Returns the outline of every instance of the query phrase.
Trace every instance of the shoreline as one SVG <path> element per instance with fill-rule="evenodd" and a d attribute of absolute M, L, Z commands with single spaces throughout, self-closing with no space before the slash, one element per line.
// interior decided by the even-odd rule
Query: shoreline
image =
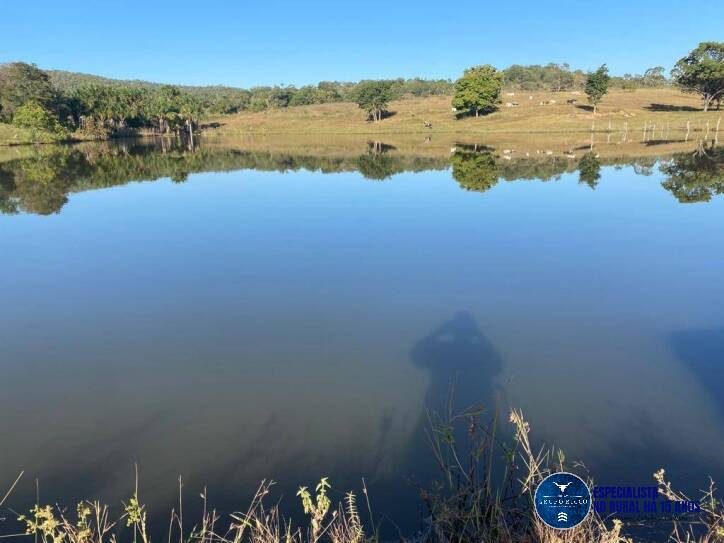
<path fill-rule="evenodd" d="M 367 121 L 365 113 L 352 102 L 339 102 L 271 109 L 205 117 L 195 133 L 205 138 L 272 136 L 302 137 L 327 136 L 388 137 L 392 136 L 451 137 L 550 135 L 558 136 L 592 134 L 642 134 L 645 140 L 651 134 L 665 141 L 670 135 L 688 134 L 694 139 L 703 133 L 716 136 L 718 131 L 724 132 L 724 110 L 714 109 L 704 112 L 698 97 L 670 88 L 652 88 L 630 92 L 612 90 L 594 115 L 586 104 L 569 104 L 566 99 L 572 92 L 516 92 L 523 95 L 519 106 L 507 107 L 502 103 L 497 111 L 481 117 L 456 117 L 452 110 L 450 96 L 411 97 L 390 102 L 386 118 L 378 122 Z M 0 123 L 0 147 L 57 143 L 76 143 L 88 141 L 105 141 L 124 138 L 177 138 L 175 133 L 160 134 L 144 129 L 130 129 L 103 139 L 92 135 L 84 136 L 73 133 L 67 137 L 58 139 L 52 134 L 41 133 L 35 142 L 32 131 Z"/>

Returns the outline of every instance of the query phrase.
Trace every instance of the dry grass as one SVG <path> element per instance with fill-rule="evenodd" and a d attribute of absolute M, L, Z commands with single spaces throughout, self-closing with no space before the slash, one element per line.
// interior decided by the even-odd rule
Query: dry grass
<path fill-rule="evenodd" d="M 533 512 L 534 491 L 545 477 L 556 471 L 581 471 L 581 464 L 567 465 L 563 452 L 550 448 L 535 449 L 530 440 L 530 427 L 520 411 L 512 410 L 509 420 L 513 427 L 514 441 L 512 447 L 504 444 L 497 435 L 496 418 L 485 419 L 481 409 L 472 408 L 457 414 L 448 413 L 443 417 L 431 415 L 429 433 L 433 453 L 442 471 L 442 481 L 431 489 L 422 491 L 422 498 L 430 511 L 425 526 L 411 537 L 400 539 L 401 543 L 457 543 L 480 542 L 522 543 L 632 543 L 622 535 L 623 524 L 619 520 L 606 521 L 593 510 L 581 524 L 570 530 L 556 530 L 543 523 Z M 248 508 L 225 519 L 207 505 L 204 491 L 201 517 L 189 532 L 183 519 L 183 503 L 171 511 L 167 541 L 177 543 L 344 543 L 380 542 L 375 528 L 368 529 L 359 512 L 355 493 L 347 493 L 343 501 L 333 505 L 327 494 L 330 484 L 324 477 L 313 491 L 303 487 L 297 492 L 309 520 L 307 526 L 294 527 L 283 515 L 278 504 L 266 505 L 273 482 L 262 482 Z M 31 536 L 42 543 L 151 543 L 146 509 L 137 489 L 123 506 L 123 513 L 117 518 L 111 518 L 109 507 L 98 502 L 81 502 L 69 512 L 61 506 L 37 505 L 26 515 L 17 518 L 26 528 L 25 536 Z M 672 543 L 715 543 L 724 541 L 724 506 L 716 497 L 712 482 L 702 501 L 701 513 L 684 528 L 675 521 L 670 539 Z M 662 470 L 654 474 L 661 496 L 680 502 L 689 498 L 671 488 Z M 496 458 L 503 458 L 504 469 L 500 482 L 494 464 Z M 363 481 L 363 491 L 370 520 L 372 513 Z M 469 440 L 463 445 L 457 438 L 463 435 Z M 24 537 L 20 533 L 0 537 Z"/>
<path fill-rule="evenodd" d="M 514 97 L 503 94 L 503 101 L 517 101 L 520 106 L 507 108 L 503 104 L 498 111 L 485 117 L 456 119 L 451 110 L 451 98 L 447 96 L 407 99 L 390 103 L 389 111 L 393 114 L 379 123 L 366 122 L 365 113 L 354 104 L 341 103 L 304 106 L 253 113 L 249 112 L 210 119 L 222 125 L 215 130 L 222 134 L 236 134 L 249 132 L 302 134 L 307 133 L 352 133 L 365 134 L 420 133 L 432 134 L 448 132 L 471 133 L 500 132 L 590 132 L 593 124 L 598 132 L 610 129 L 622 131 L 626 123 L 630 131 L 640 131 L 646 123 L 675 130 L 685 130 L 688 121 L 692 130 L 705 130 L 707 119 L 712 130 L 724 112 L 718 111 L 703 112 L 701 101 L 695 96 L 682 93 L 675 89 L 659 89 L 640 89 L 634 92 L 613 90 L 605 97 L 595 117 L 588 109 L 585 94 L 576 95 L 569 92 L 516 92 Z M 579 102 L 574 105 L 565 104 L 567 99 L 575 99 Z M 432 123 L 433 129 L 424 128 L 425 120 Z M 551 100 L 557 101 L 551 105 L 538 105 Z"/>

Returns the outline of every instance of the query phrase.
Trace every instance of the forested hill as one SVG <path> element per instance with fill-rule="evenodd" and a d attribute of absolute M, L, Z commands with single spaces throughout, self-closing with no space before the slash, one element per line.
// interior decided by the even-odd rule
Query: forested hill
<path fill-rule="evenodd" d="M 352 101 L 358 84 L 353 82 L 324 81 L 315 85 L 295 86 L 260 86 L 247 89 L 220 85 L 202 86 L 174 85 L 180 91 L 197 99 L 203 104 L 206 111 L 214 113 L 232 113 L 243 110 L 260 111 L 264 109 L 335 102 Z M 94 75 L 58 70 L 44 70 L 48 75 L 52 84 L 62 95 L 73 95 L 77 90 L 90 85 L 97 85 L 120 88 L 136 87 L 154 91 L 166 86 L 166 84 L 137 80 L 126 80 L 112 79 Z M 399 98 L 407 95 L 416 96 L 425 96 L 451 94 L 453 87 L 452 81 L 443 79 L 433 80 L 418 78 L 407 79 L 399 78 L 388 81 L 392 95 Z"/>
<path fill-rule="evenodd" d="M 315 85 L 295 86 L 260 86 L 247 89 L 220 85 L 199 86 L 175 85 L 179 90 L 198 99 L 210 113 L 232 113 L 244 110 L 260 111 L 265 109 L 301 105 L 354 101 L 354 94 L 359 84 L 354 82 L 324 81 Z M 582 87 L 587 74 L 580 70 L 573 70 L 566 64 L 550 63 L 546 65 L 514 65 L 502 70 L 504 86 L 509 89 L 532 91 L 536 90 L 559 91 Z M 165 84 L 138 80 L 123 80 L 106 78 L 101 76 L 58 70 L 45 70 L 55 88 L 63 94 L 71 95 L 80 88 L 91 84 L 116 87 L 136 87 L 156 91 Z M 392 97 L 448 95 L 453 93 L 453 81 L 444 79 L 399 78 L 386 80 L 390 87 Z M 612 77 L 612 86 L 621 88 L 658 87 L 668 84 L 663 67 L 648 69 L 644 75 L 627 74 L 622 77 Z"/>
<path fill-rule="evenodd" d="M 167 84 L 146 81 L 142 80 L 126 80 L 106 78 L 102 76 L 59 70 L 45 70 L 49 76 L 54 87 L 60 91 L 69 94 L 86 85 L 92 84 L 99 85 L 106 85 L 120 87 L 137 87 L 151 89 L 157 89 Z M 244 89 L 220 85 L 191 86 L 189 85 L 175 85 L 178 89 L 195 94 L 193 93 L 203 94 L 211 92 L 222 92 L 226 91 L 239 93 L 244 91 Z"/>
<path fill-rule="evenodd" d="M 58 70 L 44 70 L 48 75 L 53 86 L 64 95 L 71 95 L 83 87 L 89 85 L 98 85 L 116 87 L 134 87 L 152 90 L 160 89 L 166 84 L 139 80 L 129 80 L 113 79 L 96 75 Z M 211 109 L 220 113 L 237 111 L 241 105 L 249 102 L 250 92 L 244 89 L 219 85 L 198 86 L 176 85 L 177 88 L 196 97 L 203 103 L 211 105 Z"/>

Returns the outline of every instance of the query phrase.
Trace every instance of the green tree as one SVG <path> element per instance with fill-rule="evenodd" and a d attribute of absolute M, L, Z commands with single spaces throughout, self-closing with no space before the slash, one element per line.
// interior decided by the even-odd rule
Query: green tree
<path fill-rule="evenodd" d="M 579 182 L 587 184 L 590 188 L 595 189 L 601 176 L 600 172 L 601 166 L 600 162 L 596 155 L 592 152 L 588 152 L 582 156 L 578 164 L 579 172 Z"/>
<path fill-rule="evenodd" d="M 117 89 L 113 89 L 114 118 L 122 129 L 131 120 L 138 124 L 144 124 L 146 120 L 145 117 L 145 111 L 149 97 L 146 89 L 135 87 L 125 86 Z"/>
<path fill-rule="evenodd" d="M 17 62 L 0 66 L 0 119 L 9 122 L 18 108 L 31 101 L 37 103 L 48 110 L 53 106 L 56 96 L 47 73 L 39 69 L 33 64 Z"/>
<path fill-rule="evenodd" d="M 295 92 L 289 101 L 289 106 L 294 106 L 309 105 L 318 103 L 318 93 L 317 88 L 311 85 L 307 85 L 300 88 Z"/>
<path fill-rule="evenodd" d="M 597 108 L 603 97 L 608 91 L 608 87 L 610 82 L 610 78 L 607 66 L 604 64 L 594 72 L 588 74 L 584 89 L 589 101 L 593 106 L 593 111 L 595 115 Z"/>
<path fill-rule="evenodd" d="M 156 119 L 159 131 L 167 133 L 172 129 L 177 127 L 180 119 L 180 109 L 181 93 L 177 87 L 170 85 L 163 85 L 154 95 L 149 105 L 149 114 Z"/>
<path fill-rule="evenodd" d="M 677 62 L 672 72 L 672 76 L 675 83 L 686 92 L 700 94 L 704 102 L 704 111 L 707 111 L 712 101 L 717 100 L 718 104 L 724 96 L 724 42 L 701 42 L 699 46 Z"/>
<path fill-rule="evenodd" d="M 458 110 L 470 113 L 474 112 L 476 117 L 481 113 L 485 114 L 494 111 L 500 101 L 503 74 L 491 65 L 484 65 L 467 69 L 461 78 L 455 82 L 452 106 Z"/>
<path fill-rule="evenodd" d="M 13 118 L 13 125 L 34 130 L 42 130 L 57 135 L 63 135 L 65 131 L 53 114 L 41 105 L 34 101 L 30 101 L 16 109 Z"/>
<path fill-rule="evenodd" d="M 550 63 L 544 66 L 538 65 L 529 65 L 525 66 L 515 64 L 503 70 L 504 87 L 525 90 L 541 90 L 560 91 L 570 89 L 576 86 L 585 76 L 580 70 L 572 71 L 567 63 L 560 64 Z"/>
<path fill-rule="evenodd" d="M 194 96 L 187 94 L 181 94 L 180 99 L 179 115 L 183 119 L 188 134 L 191 139 L 191 143 L 193 146 L 193 135 L 194 125 L 198 123 L 199 118 L 202 112 L 202 108 L 200 102 Z"/>
<path fill-rule="evenodd" d="M 390 100 L 392 99 L 391 84 L 386 81 L 363 81 L 358 84 L 354 96 L 354 100 L 360 108 L 366 111 L 372 118 L 374 122 L 378 122 L 382 120 L 383 114 L 386 110 Z"/>
<path fill-rule="evenodd" d="M 643 82 L 646 87 L 660 87 L 666 85 L 667 81 L 665 75 L 665 68 L 661 66 L 657 66 L 648 69 L 644 72 L 643 77 Z"/>
<path fill-rule="evenodd" d="M 297 90 L 293 87 L 274 87 L 269 93 L 267 99 L 268 107 L 273 108 L 285 108 L 289 106 Z"/>

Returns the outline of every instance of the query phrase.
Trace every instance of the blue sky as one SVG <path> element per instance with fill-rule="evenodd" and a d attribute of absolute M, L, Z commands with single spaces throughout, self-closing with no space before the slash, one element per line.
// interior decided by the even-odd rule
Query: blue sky
<path fill-rule="evenodd" d="M 184 84 L 222 84 L 245 87 L 266 84 L 304 84 L 327 80 L 401 77 L 456 78 L 465 67 L 486 62 L 502 68 L 512 64 L 567 62 L 574 68 L 591 69 L 605 62 L 613 74 L 642 72 L 649 66 L 662 65 L 667 68 L 702 40 L 724 40 L 723 18 L 710 9 L 709 14 L 688 2 L 637 0 L 600 2 L 521 0 L 511 3 L 461 0 L 445 2 L 357 0 L 267 1 L 143 1 L 11 0 L 3 3 L 0 18 L 0 62 L 18 60 L 33 62 L 41 67 L 93 73 L 115 78 L 138 79 Z"/>

